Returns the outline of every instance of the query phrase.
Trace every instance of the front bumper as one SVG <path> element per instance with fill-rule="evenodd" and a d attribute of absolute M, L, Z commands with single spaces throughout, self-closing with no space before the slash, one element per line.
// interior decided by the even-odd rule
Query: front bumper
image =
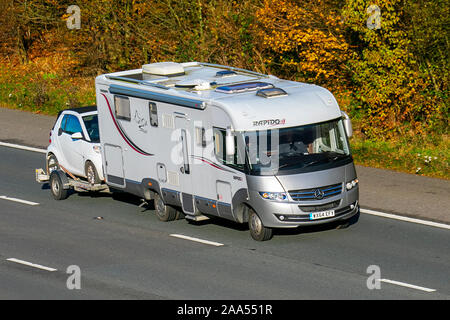
<path fill-rule="evenodd" d="M 322 201 L 311 201 L 307 202 L 291 201 L 287 202 L 271 201 L 263 199 L 256 193 L 249 192 L 252 200 L 251 205 L 262 221 L 264 226 L 271 228 L 295 228 L 301 226 L 322 224 L 340 220 L 347 220 L 359 212 L 359 191 L 357 187 L 349 191 L 346 191 L 339 195 Z M 335 216 L 313 220 L 310 217 L 311 212 L 327 211 L 328 210 L 335 210 Z"/>

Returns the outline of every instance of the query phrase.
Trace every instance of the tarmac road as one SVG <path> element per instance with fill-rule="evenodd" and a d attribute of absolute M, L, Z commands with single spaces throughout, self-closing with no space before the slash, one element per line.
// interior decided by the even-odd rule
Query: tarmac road
<path fill-rule="evenodd" d="M 312 227 L 294 231 L 278 231 L 271 241 L 260 243 L 252 240 L 245 226 L 218 220 L 211 220 L 196 224 L 182 220 L 166 223 L 158 221 L 151 208 L 138 208 L 139 199 L 123 195 L 97 194 L 73 194 L 66 200 L 55 202 L 46 186 L 34 182 L 34 169 L 44 165 L 44 154 L 0 146 L 0 299 L 7 299 L 272 299 L 450 299 L 449 273 L 450 269 L 450 230 L 362 214 L 358 222 L 347 229 L 339 230 L 330 226 Z M 70 275 L 65 270 L 72 265 L 79 266 L 81 273 L 81 289 L 69 290 L 66 285 Z M 372 264 L 380 268 L 380 289 L 369 289 L 367 284 L 374 284 L 367 270 Z M 183 235 L 216 242 L 217 246 L 179 238 L 173 235 Z M 25 265 L 10 259 L 18 259 L 34 265 Z"/>

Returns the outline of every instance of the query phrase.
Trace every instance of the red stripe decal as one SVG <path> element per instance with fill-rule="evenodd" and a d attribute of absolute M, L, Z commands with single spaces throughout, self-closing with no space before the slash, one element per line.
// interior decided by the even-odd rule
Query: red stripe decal
<path fill-rule="evenodd" d="M 105 99 L 111 116 L 116 127 L 118 131 L 126 143 L 135 151 L 143 155 L 147 156 L 151 156 L 154 154 L 150 154 L 143 151 L 139 150 L 134 146 L 130 143 L 129 139 L 125 136 L 115 118 L 113 114 L 108 100 L 105 94 L 101 93 Z"/>

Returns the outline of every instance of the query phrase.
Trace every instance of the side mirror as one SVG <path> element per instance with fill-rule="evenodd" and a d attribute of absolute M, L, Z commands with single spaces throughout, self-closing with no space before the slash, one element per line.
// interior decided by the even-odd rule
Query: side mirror
<path fill-rule="evenodd" d="M 351 121 L 348 115 L 343 111 L 341 111 L 341 113 L 343 117 L 343 122 L 346 133 L 349 138 L 353 135 L 353 131 Z"/>
<path fill-rule="evenodd" d="M 83 139 L 83 134 L 80 132 L 75 132 L 77 133 L 73 133 L 71 136 L 72 139 L 75 140 Z"/>
<path fill-rule="evenodd" d="M 226 155 L 229 156 L 234 156 L 235 152 L 235 140 L 234 136 L 231 131 L 231 129 L 229 126 L 226 131 L 226 137 L 225 141 L 226 145 Z"/>

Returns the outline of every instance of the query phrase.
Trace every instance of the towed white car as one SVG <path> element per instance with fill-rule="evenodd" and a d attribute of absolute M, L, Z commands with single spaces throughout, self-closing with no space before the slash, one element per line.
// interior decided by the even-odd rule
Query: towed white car
<path fill-rule="evenodd" d="M 104 179 L 102 164 L 99 132 L 97 112 L 96 106 L 68 109 L 59 113 L 56 121 L 50 133 L 49 144 L 46 157 L 47 173 L 49 175 L 58 168 L 75 176 L 84 178 L 92 185 L 101 183 Z"/>

